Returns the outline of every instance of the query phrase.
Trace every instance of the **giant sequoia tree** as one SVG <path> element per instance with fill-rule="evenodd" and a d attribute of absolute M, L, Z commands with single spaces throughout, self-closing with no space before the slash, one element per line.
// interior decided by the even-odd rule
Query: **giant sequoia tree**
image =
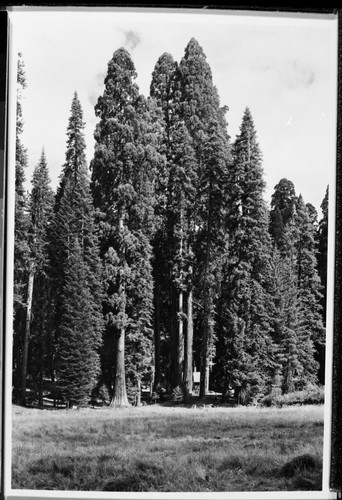
<path fill-rule="evenodd" d="M 124 406 L 128 404 L 126 388 L 125 344 L 135 345 L 140 353 L 138 357 L 131 357 L 129 370 L 139 385 L 144 372 L 152 363 L 152 339 L 153 285 L 151 261 L 152 255 L 151 237 L 154 231 L 154 188 L 155 176 L 160 158 L 156 151 L 156 138 L 154 127 L 152 103 L 139 94 L 138 88 L 134 81 L 136 73 L 133 63 L 128 52 L 123 48 L 116 51 L 109 63 L 103 96 L 99 97 L 95 110 L 100 120 L 96 128 L 95 135 L 96 142 L 95 155 L 91 165 L 92 171 L 92 190 L 95 205 L 98 209 L 98 218 L 100 226 L 101 253 L 105 270 L 106 296 L 104 306 L 107 339 L 114 347 L 113 358 L 111 364 L 114 369 L 114 378 L 108 381 L 114 390 L 112 401 L 112 406 Z"/>
<path fill-rule="evenodd" d="M 198 215 L 196 222 L 196 269 L 192 269 L 200 291 L 199 298 L 201 309 L 199 315 L 201 319 L 201 353 L 200 358 L 201 372 L 200 395 L 204 396 L 208 388 L 209 363 L 213 356 L 214 348 L 213 328 L 215 320 L 215 303 L 218 291 L 217 287 L 221 265 L 221 256 L 224 246 L 224 237 L 222 233 L 223 215 L 224 209 L 227 203 L 228 187 L 228 173 L 230 158 L 230 149 L 224 114 L 225 108 L 221 109 L 216 88 L 214 87 L 211 70 L 204 53 L 198 42 L 193 37 L 188 44 L 179 66 L 180 74 L 181 109 L 182 117 L 191 137 L 197 163 L 196 171 L 198 190 L 196 194 L 195 211 Z"/>
<path fill-rule="evenodd" d="M 292 182 L 285 178 L 282 178 L 276 186 L 275 186 L 271 201 L 270 220 L 270 233 L 276 245 L 280 248 L 282 244 L 286 244 L 283 239 L 285 227 L 292 217 L 293 217 L 296 200 L 296 195 L 294 186 Z"/>
<path fill-rule="evenodd" d="M 197 164 L 191 137 L 184 123 L 180 90 L 181 80 L 178 65 L 169 54 L 163 54 L 159 59 L 154 69 L 150 91 L 152 97 L 163 111 L 164 132 L 162 138 L 161 150 L 166 157 L 166 166 L 164 178 L 164 185 L 159 183 L 156 192 L 158 203 L 156 209 L 160 211 L 161 220 L 155 236 L 155 251 L 157 256 L 155 266 L 155 274 L 158 287 L 156 291 L 156 302 L 159 311 L 161 305 L 167 308 L 168 314 L 165 323 L 170 349 L 171 385 L 178 386 L 184 385 L 187 392 L 192 391 L 192 366 L 193 334 L 192 305 L 193 243 L 195 235 L 196 217 L 196 192 L 198 187 Z M 169 296 L 163 304 L 160 284 L 161 280 L 170 292 Z M 160 328 L 160 320 L 155 324 Z M 163 203 L 165 210 L 160 210 Z"/>

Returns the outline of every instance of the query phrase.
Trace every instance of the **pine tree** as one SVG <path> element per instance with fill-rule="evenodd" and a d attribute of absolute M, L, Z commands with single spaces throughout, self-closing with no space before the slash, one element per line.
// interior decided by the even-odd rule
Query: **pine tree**
<path fill-rule="evenodd" d="M 90 184 L 85 157 L 85 144 L 82 130 L 84 126 L 82 109 L 76 91 L 72 103 L 67 135 L 66 161 L 64 165 L 55 202 L 55 216 L 51 234 L 51 272 L 54 291 L 52 306 L 54 313 L 54 331 L 50 341 L 51 355 L 51 373 L 56 376 L 57 384 L 65 398 L 70 402 L 80 404 L 85 402 L 95 384 L 100 368 L 99 350 L 101 345 L 103 328 L 102 307 L 103 292 L 102 287 L 102 268 L 100 260 L 95 215 L 90 189 Z M 74 355 L 74 361 L 68 366 L 69 361 Z M 77 304 L 77 293 L 80 293 L 80 300 Z M 83 346 L 77 344 L 82 338 Z M 75 380 L 72 379 L 76 373 L 78 374 Z M 76 281 L 81 282 L 82 288 Z"/>
<path fill-rule="evenodd" d="M 234 387 L 240 392 L 263 393 L 277 363 L 272 335 L 271 262 L 271 242 L 268 230 L 268 213 L 263 197 L 264 185 L 261 154 L 252 117 L 250 111 L 246 108 L 239 133 L 235 141 L 233 151 L 234 162 L 230 173 L 231 199 L 226 218 L 226 227 L 228 232 L 222 283 L 217 336 L 221 347 L 217 362 L 220 370 L 225 390 Z"/>
<path fill-rule="evenodd" d="M 151 263 L 152 255 L 151 239 L 154 231 L 154 184 L 160 158 L 156 151 L 157 139 L 155 129 L 153 104 L 140 95 L 138 88 L 134 81 L 136 74 L 135 68 L 128 52 L 124 49 L 117 49 L 109 63 L 103 96 L 99 97 L 95 110 L 100 119 L 95 132 L 96 145 L 94 158 L 91 165 L 92 171 L 92 190 L 95 205 L 99 211 L 101 251 L 105 269 L 106 288 L 105 315 L 107 339 L 115 345 L 115 373 L 112 406 L 127 406 L 125 358 L 125 343 L 133 342 L 138 336 L 141 348 L 152 333 L 153 296 L 150 292 L 153 283 Z M 141 380 L 141 363 L 138 361 L 129 367 L 136 373 L 136 379 Z M 136 296 L 136 288 L 148 290 L 144 300 Z M 135 321 L 139 316 L 144 321 Z"/>

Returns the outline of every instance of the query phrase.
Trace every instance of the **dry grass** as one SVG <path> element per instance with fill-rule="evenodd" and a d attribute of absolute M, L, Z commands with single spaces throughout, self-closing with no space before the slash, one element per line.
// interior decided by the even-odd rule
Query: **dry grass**
<path fill-rule="evenodd" d="M 218 408 L 197 409 L 162 407 L 157 405 L 139 408 L 66 411 L 33 410 L 13 407 L 13 450 L 12 487 L 30 489 L 121 491 L 237 491 L 319 490 L 321 481 L 323 434 L 323 407 L 302 407 L 278 409 Z"/>

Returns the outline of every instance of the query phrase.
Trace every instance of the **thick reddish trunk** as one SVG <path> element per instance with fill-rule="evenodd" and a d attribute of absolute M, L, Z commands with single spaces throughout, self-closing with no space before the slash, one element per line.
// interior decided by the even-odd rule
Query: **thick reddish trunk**
<path fill-rule="evenodd" d="M 114 397 L 111 403 L 111 407 L 128 407 L 129 405 L 126 389 L 125 372 L 125 330 L 123 327 L 120 332 L 120 335 L 118 340 L 116 358 L 116 375 L 115 382 Z"/>
<path fill-rule="evenodd" d="M 114 397 L 111 403 L 111 407 L 128 407 L 129 405 L 126 388 L 125 371 L 125 335 L 126 331 L 125 324 L 126 305 L 125 294 L 125 284 L 121 276 L 118 290 L 118 294 L 120 298 L 121 308 L 120 306 L 121 319 L 122 323 L 117 344 L 116 361 L 116 373 L 115 380 Z M 119 231 L 123 231 L 123 215 L 119 222 Z M 122 255 L 122 262 L 124 262 L 124 255 Z"/>

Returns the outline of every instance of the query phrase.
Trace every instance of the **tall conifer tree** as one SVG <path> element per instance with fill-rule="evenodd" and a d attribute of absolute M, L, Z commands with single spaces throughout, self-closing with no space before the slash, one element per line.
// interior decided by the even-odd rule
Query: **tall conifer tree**
<path fill-rule="evenodd" d="M 150 88 L 150 95 L 162 112 L 162 120 L 163 132 L 161 138 L 160 151 L 166 160 L 163 171 L 157 176 L 155 189 L 156 201 L 155 209 L 156 229 L 153 240 L 154 259 L 153 264 L 155 287 L 154 293 L 155 315 L 154 327 L 155 333 L 155 389 L 159 388 L 162 380 L 174 387 L 178 382 L 177 365 L 176 320 L 176 306 L 174 285 L 172 277 L 173 227 L 170 223 L 169 200 L 170 196 L 170 174 L 171 144 L 170 132 L 175 120 L 175 94 L 178 66 L 170 54 L 164 53 L 158 60 L 153 70 Z"/>
<path fill-rule="evenodd" d="M 142 351 L 148 339 L 152 349 L 152 324 L 153 302 L 152 287 L 153 283 L 151 263 L 152 253 L 151 240 L 154 230 L 154 188 L 155 176 L 160 158 L 156 151 L 156 137 L 153 119 L 154 112 L 152 104 L 139 94 L 138 88 L 134 81 L 136 77 L 135 67 L 128 52 L 122 48 L 116 51 L 109 63 L 103 96 L 99 97 L 95 110 L 100 119 L 95 132 L 96 145 L 94 158 L 91 165 L 92 171 L 92 189 L 95 205 L 98 209 L 101 232 L 101 252 L 105 268 L 106 289 L 105 314 L 107 338 L 111 339 L 115 346 L 114 377 L 112 383 L 114 387 L 112 406 L 127 406 L 128 402 L 126 389 L 125 344 L 138 337 Z M 144 300 L 136 296 L 135 285 L 139 290 L 145 287 L 146 293 Z M 139 361 L 133 368 L 140 381 L 141 364 Z M 144 322 L 136 321 L 136 317 L 144 318 Z"/>
<path fill-rule="evenodd" d="M 54 284 L 53 302 L 55 331 L 51 343 L 55 348 L 52 361 L 58 387 L 65 398 L 71 403 L 83 404 L 89 396 L 100 372 L 100 364 L 99 349 L 102 342 L 103 321 L 102 316 L 102 268 L 100 260 L 95 217 L 85 156 L 85 144 L 82 130 L 84 126 L 82 109 L 76 91 L 72 103 L 67 135 L 66 161 L 64 165 L 56 198 L 55 217 L 52 232 L 51 257 Z"/>
<path fill-rule="evenodd" d="M 23 117 L 22 102 L 23 92 L 26 86 L 26 77 L 24 64 L 21 53 L 18 54 L 17 75 L 17 98 L 16 121 L 16 153 L 15 176 L 15 215 L 14 238 L 14 325 L 13 348 L 13 370 L 14 384 L 17 400 L 20 400 L 19 390 L 22 379 L 23 348 L 25 327 L 28 275 L 28 270 L 27 265 L 29 252 L 28 239 L 27 240 L 29 222 L 28 211 L 28 201 L 25 189 L 25 184 L 26 178 L 25 171 L 28 165 L 27 152 L 22 142 L 21 137 L 23 130 Z"/>
<path fill-rule="evenodd" d="M 46 157 L 43 149 L 40 160 L 34 170 L 32 181 L 32 188 L 29 200 L 29 212 L 30 220 L 28 234 L 28 241 L 30 248 L 30 254 L 28 258 L 28 266 L 29 270 L 28 279 L 26 320 L 23 355 L 22 386 L 22 400 L 25 397 L 30 337 L 33 337 L 31 349 L 31 373 L 39 386 L 40 402 L 42 398 L 42 381 L 44 373 L 44 360 L 45 354 L 44 349 L 46 332 L 46 316 L 47 312 L 43 305 L 47 298 L 48 274 L 48 246 L 49 242 L 48 233 L 53 218 L 53 193 L 51 188 Z M 33 320 L 33 329 L 31 325 Z"/>
<path fill-rule="evenodd" d="M 280 248 L 284 244 L 283 237 L 286 224 L 288 223 L 293 216 L 296 202 L 296 195 L 294 186 L 292 182 L 285 178 L 282 178 L 276 186 L 275 186 L 271 201 L 270 222 L 270 233 L 276 245 Z"/>
<path fill-rule="evenodd" d="M 197 164 L 190 135 L 184 124 L 182 113 L 180 90 L 181 86 L 180 73 L 177 64 L 169 54 L 163 54 L 159 59 L 152 74 L 151 96 L 162 109 L 165 125 L 163 137 L 163 152 L 166 158 L 166 204 L 161 227 L 164 231 L 164 237 L 159 237 L 158 242 L 165 241 L 156 250 L 159 256 L 158 263 L 162 257 L 164 267 L 169 283 L 164 282 L 168 289 L 172 290 L 169 311 L 169 331 L 171 350 L 172 384 L 175 386 L 184 384 L 187 392 L 192 392 L 192 360 L 193 338 L 192 305 L 192 291 L 193 245 L 196 221 L 195 206 L 195 197 L 198 185 L 196 168 Z M 165 242 L 168 249 L 165 253 Z M 160 229 L 156 235 L 160 235 Z"/>
<path fill-rule="evenodd" d="M 208 388 L 209 368 L 209 360 L 212 356 L 214 347 L 213 328 L 215 320 L 215 302 L 217 297 L 221 260 L 221 255 L 224 245 L 224 238 L 222 232 L 223 211 L 227 203 L 227 197 L 228 189 L 227 185 L 230 156 L 229 137 L 227 133 L 227 126 L 224 116 L 225 108 L 221 108 L 217 91 L 213 83 L 211 70 L 204 53 L 197 40 L 193 38 L 188 44 L 179 66 L 181 85 L 181 114 L 191 137 L 197 163 L 196 170 L 198 181 L 197 206 L 198 214 L 196 242 L 197 254 L 195 258 L 197 262 L 197 267 L 194 271 L 200 290 L 202 332 L 201 345 L 201 371 L 200 394 L 203 398 Z"/>
<path fill-rule="evenodd" d="M 234 387 L 242 394 L 263 392 L 276 366 L 276 360 L 272 336 L 272 301 L 270 293 L 271 277 L 271 242 L 268 230 L 268 212 L 263 197 L 264 185 L 261 154 L 250 109 L 246 108 L 238 136 L 234 144 L 233 153 L 234 162 L 230 174 L 231 202 L 226 215 L 227 243 L 221 292 L 220 317 L 218 333 L 220 348 L 218 363 L 225 388 Z"/>
<path fill-rule="evenodd" d="M 278 266 L 283 271 L 277 275 L 274 297 L 279 297 L 278 302 L 275 298 L 276 311 L 275 320 L 275 336 L 278 347 L 283 368 L 283 389 L 285 393 L 301 388 L 307 384 L 316 382 L 319 367 L 317 350 L 322 351 L 322 345 L 324 341 L 324 331 L 321 313 L 321 287 L 320 280 L 317 270 L 317 213 L 313 206 L 309 204 L 305 205 L 302 196 L 297 197 L 293 183 L 283 178 L 275 187 L 275 191 L 272 197 L 272 205 L 271 216 L 276 214 L 277 209 L 281 214 L 282 230 L 277 238 L 274 224 L 270 226 L 270 230 L 280 254 Z"/>
<path fill-rule="evenodd" d="M 101 338 L 99 328 L 100 322 L 97 304 L 94 301 L 93 289 L 89 284 L 89 266 L 84 257 L 84 251 L 76 235 L 71 235 L 68 246 L 68 256 L 64 264 L 64 285 L 62 295 L 61 316 L 59 327 L 57 366 L 57 382 L 62 398 L 66 400 L 68 407 L 72 405 L 86 405 L 89 401 L 91 392 L 97 382 L 100 372 L 99 348 L 101 343 Z"/>
<path fill-rule="evenodd" d="M 284 393 L 291 392 L 295 390 L 296 377 L 302 372 L 302 349 L 306 345 L 302 343 L 301 332 L 302 334 L 303 313 L 298 296 L 298 283 L 294 265 L 296 257 L 293 252 L 288 251 L 288 255 L 286 256 L 280 253 L 279 249 L 275 246 L 272 264 L 273 286 L 273 301 L 275 309 L 274 322 L 274 331 L 273 338 L 276 345 L 276 358 L 281 368 L 280 372 L 282 389 Z M 291 245 L 289 241 L 288 250 Z"/>
<path fill-rule="evenodd" d="M 280 313 L 278 318 L 281 328 L 280 352 L 282 355 L 281 359 L 283 367 L 283 389 L 285 393 L 301 389 L 308 383 L 315 383 L 317 379 L 318 364 L 315 358 L 315 341 L 321 342 L 323 338 L 323 330 L 318 305 L 319 284 L 314 266 L 315 257 L 312 251 L 314 242 L 311 230 L 307 224 L 309 219 L 302 198 L 299 196 L 293 216 L 289 221 L 284 232 L 284 240 L 286 244 L 281 253 L 286 272 L 279 284 L 283 302 L 285 304 L 284 315 Z"/>
<path fill-rule="evenodd" d="M 318 243 L 317 266 L 318 273 L 320 278 L 322 287 L 321 310 L 322 317 L 324 328 L 326 325 L 327 303 L 328 268 L 327 270 L 328 260 L 328 241 L 329 199 L 329 186 L 327 186 L 326 192 L 323 200 L 321 204 L 322 217 L 318 224 L 317 235 Z M 320 364 L 319 372 L 318 375 L 320 383 L 324 383 L 325 377 L 325 350 L 324 345 L 317 345 L 318 357 Z"/>
<path fill-rule="evenodd" d="M 323 289 L 322 292 L 322 314 L 324 325 L 326 321 L 326 311 L 327 289 L 327 266 L 328 244 L 328 219 L 329 197 L 329 186 L 328 186 L 323 200 L 321 204 L 322 216 L 318 226 L 318 252 L 317 257 L 318 271 Z"/>

